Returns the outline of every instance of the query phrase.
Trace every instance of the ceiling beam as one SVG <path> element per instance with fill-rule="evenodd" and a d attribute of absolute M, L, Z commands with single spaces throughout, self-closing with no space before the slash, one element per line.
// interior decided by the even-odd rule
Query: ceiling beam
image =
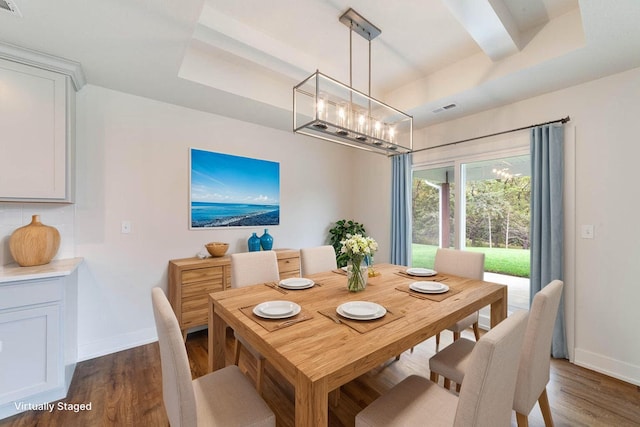
<path fill-rule="evenodd" d="M 485 53 L 493 62 L 498 61 L 516 53 L 520 50 L 520 32 L 510 12 L 502 0 L 443 0 L 444 3 Z"/>

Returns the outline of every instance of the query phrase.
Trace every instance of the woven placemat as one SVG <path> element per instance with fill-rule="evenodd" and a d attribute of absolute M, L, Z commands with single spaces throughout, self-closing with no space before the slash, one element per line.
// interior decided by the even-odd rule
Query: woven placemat
<path fill-rule="evenodd" d="M 397 285 L 395 289 L 409 294 L 414 297 L 422 299 L 426 299 L 434 301 L 439 302 L 456 294 L 462 291 L 461 289 L 457 289 L 448 284 L 449 288 L 447 292 L 436 294 L 430 294 L 418 292 L 414 291 L 410 289 L 410 283 L 404 283 L 406 284 Z"/>
<path fill-rule="evenodd" d="M 381 318 L 372 320 L 354 320 L 343 317 L 336 312 L 337 306 L 333 306 L 324 309 L 318 310 L 319 313 L 333 320 L 346 325 L 361 333 L 365 333 L 372 330 L 394 321 L 405 316 L 404 312 L 396 308 L 384 307 L 387 309 L 387 313 Z"/>
<path fill-rule="evenodd" d="M 239 310 L 245 315 L 253 320 L 267 330 L 271 332 L 277 330 L 282 329 L 313 318 L 313 313 L 303 309 L 295 316 L 282 319 L 268 319 L 257 316 L 253 312 L 255 305 L 250 305 L 252 306 L 243 307 Z"/>
<path fill-rule="evenodd" d="M 411 275 L 402 270 L 395 272 L 396 275 L 418 281 L 419 280 L 437 281 L 441 281 L 446 280 L 446 276 L 438 273 L 432 276 L 419 276 Z"/>

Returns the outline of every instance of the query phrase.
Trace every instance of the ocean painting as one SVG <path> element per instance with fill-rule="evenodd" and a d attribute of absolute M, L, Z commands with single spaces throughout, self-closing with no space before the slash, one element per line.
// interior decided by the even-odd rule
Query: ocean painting
<path fill-rule="evenodd" d="M 279 225 L 280 214 L 279 195 L 279 163 L 195 149 L 191 148 L 190 200 L 190 228 L 195 229 L 226 227 Z"/>

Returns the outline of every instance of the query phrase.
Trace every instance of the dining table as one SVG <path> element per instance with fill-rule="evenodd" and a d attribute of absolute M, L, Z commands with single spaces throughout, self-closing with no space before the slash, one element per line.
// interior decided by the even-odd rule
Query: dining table
<path fill-rule="evenodd" d="M 366 288 L 359 292 L 348 292 L 346 272 L 340 269 L 304 276 L 312 285 L 287 290 L 276 283 L 263 283 L 209 294 L 208 369 L 212 371 L 223 368 L 226 364 L 225 351 L 226 328 L 230 327 L 241 336 L 295 387 L 295 426 L 326 426 L 328 422 L 329 393 L 343 385 L 440 332 L 457 321 L 490 304 L 490 326 L 494 326 L 507 317 L 507 286 L 499 284 L 440 273 L 430 276 L 414 276 L 407 274 L 407 267 L 390 264 L 377 264 L 373 267 L 374 277 L 368 277 Z M 280 305 L 290 303 L 296 307 L 295 315 L 275 319 L 262 317 L 255 307 L 275 307 L 277 314 Z M 429 285 L 446 285 L 446 292 L 426 293 L 413 291 Z M 360 318 L 357 309 L 372 305 L 382 306 L 381 311 L 374 314 L 366 312 Z M 345 307 L 356 308 L 346 313 Z"/>

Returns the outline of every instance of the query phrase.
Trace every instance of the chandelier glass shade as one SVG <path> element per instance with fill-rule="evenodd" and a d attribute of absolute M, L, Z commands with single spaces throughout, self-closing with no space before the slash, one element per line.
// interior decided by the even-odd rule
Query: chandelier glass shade
<path fill-rule="evenodd" d="M 361 149 L 388 155 L 407 153 L 412 151 L 413 121 L 412 117 L 347 85 L 317 71 L 293 88 L 293 128 L 294 132 Z M 370 40 L 379 34 L 380 31 L 350 8 L 339 20 L 349 26 L 354 31 Z M 378 30 L 377 34 L 372 35 L 373 30 Z"/>

